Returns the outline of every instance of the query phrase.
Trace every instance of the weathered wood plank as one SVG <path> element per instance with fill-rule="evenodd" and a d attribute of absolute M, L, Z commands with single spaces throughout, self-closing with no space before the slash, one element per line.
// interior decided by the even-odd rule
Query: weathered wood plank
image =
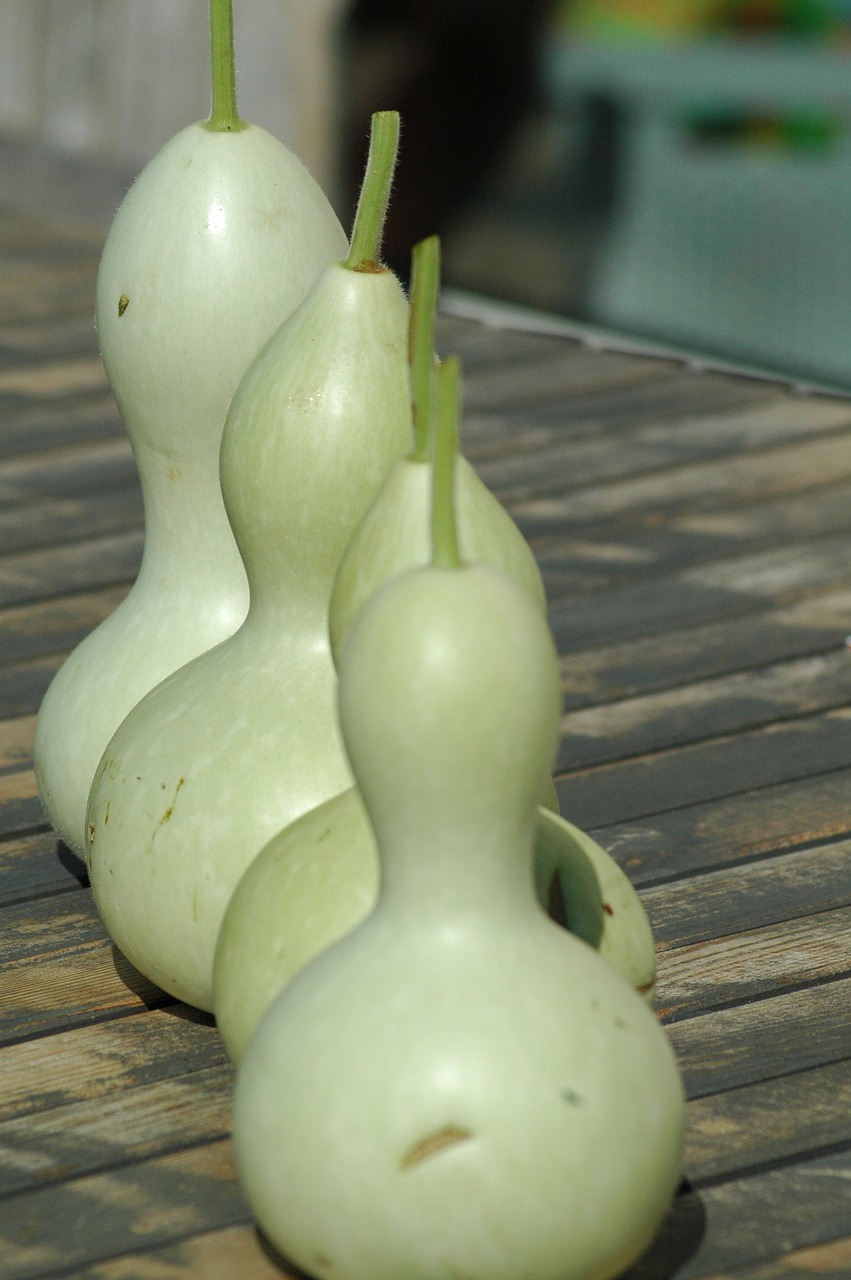
<path fill-rule="evenodd" d="M 466 416 L 462 430 L 466 449 L 485 483 L 513 504 L 547 494 L 564 495 L 586 486 L 646 475 L 672 466 L 804 440 L 818 434 L 847 431 L 851 423 L 851 406 L 844 400 L 774 398 L 741 412 L 694 414 L 665 421 L 651 403 L 644 414 L 632 401 L 631 389 L 616 405 L 578 403 L 505 415 L 491 414 L 475 428 Z M 485 457 L 472 445 L 473 430 L 486 431 L 492 439 L 523 439 L 524 447 Z M 620 427 L 616 449 L 609 434 Z"/>
<path fill-rule="evenodd" d="M 683 396 L 682 369 L 670 361 L 637 358 L 613 352 L 596 352 L 590 360 L 588 351 L 578 344 L 570 345 L 556 342 L 550 350 L 536 343 L 523 360 L 515 359 L 468 370 L 464 379 L 464 409 L 474 415 L 493 409 L 500 413 L 512 408 L 528 409 L 536 405 L 601 395 L 611 396 L 613 387 L 628 386 L 633 394 L 651 384 L 655 397 L 669 403 Z M 700 391 L 711 398 L 715 388 L 708 385 Z M 691 391 L 694 395 L 694 379 L 690 378 Z M 490 434 L 486 444 L 493 444 Z"/>
<path fill-rule="evenodd" d="M 708 1180 L 737 1175 L 851 1142 L 851 1060 L 847 1060 L 689 1101 L 688 1105 L 684 1169 L 690 1184 L 695 1187 Z"/>
<path fill-rule="evenodd" d="M 843 978 L 807 989 L 775 995 L 672 1023 L 667 1027 L 681 1067 L 688 1095 L 692 1098 L 723 1091 L 851 1058 L 851 1020 L 847 1017 L 851 992 L 851 979 Z"/>
<path fill-rule="evenodd" d="M 743 618 L 670 631 L 660 634 L 565 654 L 561 659 L 565 708 L 571 708 L 600 703 L 753 669 L 803 656 L 841 650 L 851 629 L 851 590 L 823 593 L 814 592 L 789 607 L 769 608 Z M 0 645 L 2 641 L 2 616 L 0 612 Z"/>
<path fill-rule="evenodd" d="M 0 716 L 4 720 L 25 716 L 37 710 L 49 684 L 64 659 L 62 655 L 54 655 L 0 669 Z M 0 726 L 0 742 L 2 739 L 2 726 Z"/>
<path fill-rule="evenodd" d="M 35 717 L 31 715 L 19 718 L 0 721 L 0 774 L 15 772 L 31 765 L 33 737 L 35 728 Z"/>
<path fill-rule="evenodd" d="M 839 534 L 851 537 L 851 482 L 820 487 L 817 498 L 812 493 L 699 515 L 670 518 L 650 528 L 636 528 L 633 522 L 589 526 L 577 534 L 535 548 L 551 602 L 571 593 L 610 590 L 713 563 L 732 556 L 752 555 L 764 550 Z M 846 449 L 851 458 L 851 436 Z"/>
<path fill-rule="evenodd" d="M 224 1064 L 126 1090 L 106 1099 L 88 1100 L 0 1123 L 0 1196 L 64 1181 L 120 1164 L 135 1162 L 229 1136 L 233 1069 Z"/>
<path fill-rule="evenodd" d="M 715 1272 L 703 1280 L 846 1280 L 851 1273 L 851 1235 L 820 1244 L 786 1253 L 767 1262 L 739 1267 L 725 1268 L 723 1272 Z"/>
<path fill-rule="evenodd" d="M 786 988 L 807 986 L 820 981 L 851 976 L 851 906 L 797 919 L 666 950 L 660 958 L 657 986 L 657 1003 L 660 1016 L 670 1019 L 753 1000 Z"/>
<path fill-rule="evenodd" d="M 60 547 L 41 548 L 0 559 L 0 606 L 18 604 L 75 590 L 89 590 L 101 584 L 111 586 L 136 577 L 141 559 L 143 533 L 141 529 L 133 529 Z"/>
<path fill-rule="evenodd" d="M 591 831 L 626 870 L 636 884 L 647 885 L 700 870 L 736 866 L 766 854 L 823 842 L 851 834 L 851 814 L 848 803 L 851 770 L 843 769 L 807 779 L 775 785 L 648 817 L 643 820 L 609 824 Z"/>
<path fill-rule="evenodd" d="M 718 871 L 699 874 L 639 891 L 650 920 L 659 951 L 786 921 L 790 921 L 851 903 L 851 840 L 842 841 L 770 857 Z"/>
<path fill-rule="evenodd" d="M 562 598 L 550 604 L 549 617 L 561 653 L 594 645 L 678 630 L 686 619 L 689 627 L 715 623 L 724 618 L 754 614 L 771 604 L 788 605 L 815 590 L 839 590 L 847 588 L 848 564 L 848 538 L 843 536 L 798 543 L 793 547 L 725 559 L 646 582 L 637 583 L 594 594 Z"/>
<path fill-rule="evenodd" d="M 22 321 L 63 316 L 94 315 L 95 281 L 90 255 L 64 251 L 52 261 L 35 257 L 17 260 L 7 259 L 0 282 L 0 315 L 5 323 L 17 324 Z"/>
<path fill-rule="evenodd" d="M 724 512 L 747 503 L 755 503 L 813 491 L 847 478 L 851 472 L 851 451 L 845 432 L 765 449 L 749 454 L 671 466 L 657 472 L 598 485 L 588 485 L 566 494 L 527 499 L 512 504 L 512 513 L 536 550 L 544 551 L 571 531 L 575 536 L 589 526 L 629 526 L 642 530 L 679 516 L 685 517 Z"/>
<path fill-rule="evenodd" d="M 0 368 L 17 368 L 28 364 L 65 360 L 97 353 L 97 343 L 92 316 L 82 315 L 56 318 L 52 317 L 15 325 L 4 323 L 0 316 Z"/>
<path fill-rule="evenodd" d="M 173 1280 L 186 1275 L 204 1280 L 299 1280 L 303 1280 L 302 1275 L 283 1262 L 258 1235 L 253 1223 L 248 1221 L 238 1225 L 202 1233 L 147 1250 L 129 1253 L 89 1266 L 75 1269 L 76 1280 Z"/>
<path fill-rule="evenodd" d="M 3 911 L 2 971 L 0 975 L 0 1043 L 46 1034 L 98 1020 L 122 1016 L 135 1011 L 170 1005 L 176 1001 L 138 972 L 112 944 L 96 912 L 90 891 L 84 890 L 11 906 Z"/>
<path fill-rule="evenodd" d="M 601 765 L 556 777 L 561 811 L 580 827 L 609 825 L 762 788 L 851 766 L 851 708 L 840 708 L 817 716 L 800 718 L 614 763 Z"/>
<path fill-rule="evenodd" d="M 658 1280 L 671 1275 L 672 1260 L 681 1262 L 675 1272 L 678 1280 L 697 1280 L 723 1268 L 764 1261 L 782 1253 L 833 1241 L 848 1227 L 848 1180 L 851 1175 L 851 1152 L 845 1152 L 707 1187 L 679 1196 L 668 1222 L 644 1259 L 625 1273 L 622 1280 Z"/>
<path fill-rule="evenodd" d="M 0 511 L 0 552 L 3 556 L 30 550 L 89 539 L 120 531 L 143 527 L 143 509 L 140 485 L 135 477 L 125 485 L 117 485 L 105 493 L 88 494 L 78 498 L 52 498 L 44 502 L 22 504 Z"/>
<path fill-rule="evenodd" d="M 679 688 L 566 713 L 561 720 L 562 738 L 556 764 L 557 771 L 591 766 L 774 724 L 787 719 L 851 705 L 851 652 L 844 644 L 832 652 L 698 682 Z"/>
<path fill-rule="evenodd" d="M 523 463 L 530 463 L 535 475 L 540 474 L 537 464 L 545 455 L 560 458 L 559 449 L 572 438 L 587 438 L 603 429 L 608 437 L 613 433 L 634 437 L 639 432 L 646 448 L 672 433 L 692 435 L 698 420 L 705 421 L 703 437 L 728 431 L 727 418 L 742 419 L 747 429 L 763 429 L 767 415 L 775 425 L 784 413 L 788 422 L 788 393 L 774 385 L 712 372 L 700 377 L 680 365 L 665 362 L 659 367 L 657 376 L 628 383 L 600 384 L 567 396 L 537 397 L 531 394 L 501 403 L 494 398 L 491 406 L 465 413 L 462 436 L 470 442 L 470 450 L 484 466 L 492 459 L 497 464 L 492 476 L 509 484 L 520 475 Z M 819 421 L 849 424 L 849 418 L 824 414 Z M 513 417 L 515 445 L 511 447 L 508 423 Z M 561 473 L 571 488 L 571 471 Z M 689 457 L 689 445 L 685 443 L 684 457 Z"/>
<path fill-rule="evenodd" d="M 84 636 L 114 610 L 127 593 L 128 587 L 124 585 L 104 587 L 92 592 L 64 595 L 35 603 L 0 608 L 0 664 L 10 664 L 32 659 L 42 655 L 64 654 L 70 651 Z"/>
<path fill-rule="evenodd" d="M 178 1003 L 166 1009 L 147 1010 L 108 1022 L 101 1022 L 0 1047 L 0 1121 L 38 1114 L 86 1100 L 106 1100 L 147 1084 L 226 1064 L 228 1057 L 210 1016 Z"/>
<path fill-rule="evenodd" d="M 127 437 L 111 393 L 71 397 L 58 402 L 19 401 L 13 406 L 6 405 L 3 416 L 3 427 L 0 433 L 0 459 L 11 460 L 76 446 L 84 448 L 97 441 L 117 441 L 127 448 Z M 62 495 L 61 488 L 55 491 Z"/>
<path fill-rule="evenodd" d="M 54 830 L 46 824 L 43 830 L 0 841 L 0 907 L 6 907 L 25 900 L 73 890 L 89 884 L 84 863 L 62 844 Z"/>
<path fill-rule="evenodd" d="M 278 1257 L 267 1252 L 250 1223 L 198 1235 L 156 1249 L 130 1253 L 73 1272 L 77 1280 L 175 1280 L 180 1276 L 201 1277 L 205 1280 L 271 1280 L 302 1280 L 301 1276 Z M 851 1236 L 787 1253 L 773 1260 L 713 1272 L 700 1280 L 847 1280 L 851 1270 Z M 648 1260 L 642 1280 L 674 1280 L 675 1252 L 667 1260 L 657 1255 L 652 1264 Z"/>
<path fill-rule="evenodd" d="M 0 964 L 5 969 L 24 967 L 29 961 L 45 960 L 55 956 L 68 956 L 93 946 L 99 947 L 106 941 L 106 935 L 90 892 L 84 891 L 6 907 L 0 916 L 3 927 L 0 936 Z"/>
<path fill-rule="evenodd" d="M 248 1220 L 249 1212 L 236 1180 L 230 1143 L 219 1139 L 202 1146 L 27 1192 L 0 1201 L 0 1245 L 4 1266 L 4 1280 L 29 1280 L 53 1272 L 72 1272 L 79 1266 L 123 1252 L 131 1238 L 138 1247 L 182 1239 L 190 1234 Z"/>
<path fill-rule="evenodd" d="M 95 351 L 72 358 L 19 365 L 13 368 L 0 368 L 0 404 L 3 397 L 23 396 L 42 399 L 68 396 L 84 392 L 101 391 L 107 386 L 107 378 L 101 358 Z"/>
<path fill-rule="evenodd" d="M 114 485 L 131 485 L 137 474 L 129 441 L 118 439 L 99 442 L 75 449 L 47 450 L 42 454 L 18 457 L 0 462 L 0 501 L 7 503 L 37 500 L 52 496 L 66 497 L 91 492 L 106 491 Z"/>
<path fill-rule="evenodd" d="M 30 767 L 22 770 L 0 776 L 0 839 L 7 836 L 49 826 L 38 796 L 35 777 Z"/>

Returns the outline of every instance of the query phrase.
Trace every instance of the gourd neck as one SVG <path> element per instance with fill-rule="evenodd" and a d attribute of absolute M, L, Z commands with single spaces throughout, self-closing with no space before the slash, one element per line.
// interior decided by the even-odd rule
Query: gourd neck
<path fill-rule="evenodd" d="M 381 816 L 373 813 L 381 867 L 379 901 L 380 909 L 447 926 L 453 920 L 485 918 L 521 919 L 538 911 L 533 886 L 532 860 L 536 826 L 536 813 L 511 822 L 494 806 L 492 813 L 445 815 L 423 814 L 421 822 L 416 822 L 416 813 L 409 812 L 403 824 L 382 822 Z"/>
<path fill-rule="evenodd" d="M 246 576 L 222 501 L 217 469 L 200 457 L 193 461 L 166 455 L 137 442 L 134 449 L 143 495 L 145 518 L 145 539 L 140 581 L 147 582 L 170 597 L 188 595 L 193 599 L 236 597 L 244 614 L 248 599 Z"/>

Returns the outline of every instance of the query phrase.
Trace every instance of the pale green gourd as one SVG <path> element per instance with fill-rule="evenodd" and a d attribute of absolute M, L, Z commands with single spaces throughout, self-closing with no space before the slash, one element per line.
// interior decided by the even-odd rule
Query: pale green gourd
<path fill-rule="evenodd" d="M 378 887 L 378 857 L 372 830 L 356 788 L 325 802 L 273 837 L 243 875 L 227 907 L 217 943 L 214 965 L 214 1003 L 218 1027 L 231 1057 L 238 1061 L 263 1011 L 280 989 L 313 957 L 361 921 L 375 903 Z M 655 988 L 655 947 L 648 919 L 631 884 L 610 857 L 591 838 L 543 808 L 538 817 L 535 856 L 535 872 L 540 902 L 559 908 L 558 918 L 566 918 L 570 928 L 609 958 L 650 1002 Z M 412 372 L 414 421 L 429 428 L 437 274 L 437 242 L 433 239 L 415 247 L 412 279 L 410 354 Z M 419 545 L 426 559 L 430 540 L 431 459 L 404 472 L 405 463 L 397 464 L 391 475 L 428 473 L 428 481 L 420 487 L 421 502 L 410 510 L 403 503 L 385 508 L 409 524 L 412 534 L 402 549 L 402 555 Z M 505 511 L 490 496 L 481 509 L 488 519 L 493 511 L 507 521 Z M 454 500 L 471 491 L 455 482 Z M 553 789 L 548 778 L 540 798 L 546 802 Z M 421 532 L 413 537 L 414 521 L 419 520 Z M 386 519 L 376 524 L 389 534 Z M 394 543 L 386 549 L 392 558 Z"/>
<path fill-rule="evenodd" d="M 408 301 L 394 276 L 359 251 L 358 216 L 349 263 L 329 266 L 310 294 L 260 354 L 236 391 L 222 439 L 221 480 L 225 504 L 248 575 L 252 602 L 245 622 L 233 636 L 172 675 L 137 704 L 113 737 L 95 776 L 88 809 L 90 873 L 96 904 L 117 946 L 152 980 L 190 1004 L 211 1009 L 214 944 L 223 913 L 241 873 L 270 837 L 304 812 L 352 784 L 334 712 L 336 678 L 326 631 L 331 584 L 344 546 L 394 460 L 410 447 L 411 430 L 406 351 Z M 386 163 L 369 170 L 386 198 L 399 124 L 395 112 L 376 117 Z"/>
<path fill-rule="evenodd" d="M 351 788 L 305 814 L 271 839 L 242 875 L 225 912 L 216 947 L 214 971 L 214 1005 L 219 1031 L 231 1058 L 238 1063 L 265 1010 L 280 990 L 312 959 L 363 921 L 376 904 L 379 888 L 379 860 L 373 831 L 357 788 Z M 534 871 L 538 900 L 570 929 L 612 963 L 651 1005 L 655 989 L 655 949 L 650 923 L 632 884 L 610 856 L 586 834 L 542 805 L 538 810 L 534 852 Z"/>
<path fill-rule="evenodd" d="M 331 649 L 336 656 L 347 631 L 362 606 L 383 582 L 405 569 L 427 562 L 430 554 L 429 529 L 431 485 L 426 414 L 416 410 L 417 403 L 428 400 L 422 385 L 430 379 L 434 360 L 434 321 L 440 270 L 438 237 L 431 237 L 414 247 L 412 273 L 412 329 L 411 340 L 415 438 L 412 452 L 396 463 L 347 548 L 335 581 L 330 610 Z M 513 520 L 462 454 L 458 455 L 455 471 L 455 500 L 462 557 L 497 564 L 524 586 L 545 614 L 546 600 L 542 579 L 534 555 Z"/>
<path fill-rule="evenodd" d="M 85 804 L 96 767 L 112 734 L 132 707 L 165 676 L 232 633 L 244 618 L 249 598 L 245 575 L 222 504 L 218 471 L 219 444 L 229 401 L 249 363 L 313 285 L 326 265 L 346 254 L 346 237 L 327 199 L 300 161 L 268 132 L 238 120 L 233 99 L 233 63 L 229 0 L 213 0 L 214 95 L 210 122 L 190 125 L 165 145 L 138 177 L 118 210 L 103 251 L 97 282 L 97 329 L 104 364 L 134 450 L 144 495 L 145 539 L 142 566 L 132 590 L 115 612 L 77 647 L 54 678 L 39 712 L 34 751 L 39 790 L 48 815 L 66 844 L 81 855 L 85 850 Z"/>
<path fill-rule="evenodd" d="M 239 1065 L 234 1102 L 233 1136 L 240 1177 L 261 1229 L 281 1252 L 311 1275 L 344 1280 L 444 1280 L 450 1276 L 497 1280 L 609 1280 L 631 1263 L 652 1239 L 678 1184 L 684 1105 L 675 1060 L 664 1033 L 644 1003 L 610 964 L 547 918 L 533 896 L 531 862 L 540 784 L 554 757 L 560 707 L 558 663 L 548 628 L 526 593 L 491 565 L 459 565 L 438 535 L 433 563 L 388 582 L 361 611 L 339 656 L 339 715 L 351 765 L 376 833 L 381 860 L 381 891 L 369 919 L 303 969 L 268 1008 Z"/>

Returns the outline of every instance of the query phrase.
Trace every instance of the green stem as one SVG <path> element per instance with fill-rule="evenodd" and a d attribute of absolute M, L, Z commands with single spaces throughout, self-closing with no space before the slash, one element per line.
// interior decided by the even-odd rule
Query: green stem
<path fill-rule="evenodd" d="M 410 298 L 409 345 L 414 433 L 414 448 L 411 456 L 414 461 L 426 462 L 429 452 L 429 435 L 430 407 L 433 396 L 433 380 L 435 364 L 434 339 L 435 324 L 440 278 L 440 242 L 438 236 L 432 236 L 415 245 L 412 255 Z"/>
<path fill-rule="evenodd" d="M 449 356 L 439 367 L 437 377 L 437 406 L 432 465 L 433 469 L 432 498 L 432 565 L 443 568 L 459 568 L 461 563 L 458 545 L 454 493 L 454 476 L 458 442 L 458 427 L 460 407 L 460 372 L 458 359 Z"/>
<path fill-rule="evenodd" d="M 374 272 L 383 270 L 380 263 L 381 244 L 397 157 L 400 125 L 399 113 L 394 110 L 373 113 L 368 159 L 355 217 L 348 255 L 343 265 L 353 271 Z"/>
<path fill-rule="evenodd" d="M 212 131 L 233 132 L 246 128 L 237 111 L 234 52 L 232 0 L 210 0 L 211 67 L 212 71 L 212 93 L 211 114 L 205 126 Z"/>

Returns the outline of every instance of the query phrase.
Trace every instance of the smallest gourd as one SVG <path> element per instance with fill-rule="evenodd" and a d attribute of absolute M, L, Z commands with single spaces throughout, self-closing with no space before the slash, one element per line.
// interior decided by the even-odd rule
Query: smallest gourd
<path fill-rule="evenodd" d="M 430 556 L 429 527 L 432 475 L 429 452 L 428 387 L 434 368 L 434 328 L 440 273 L 440 241 L 433 235 L 415 246 L 412 254 L 410 352 L 414 438 L 413 449 L 394 464 L 374 501 L 352 537 L 338 569 L 331 598 L 329 622 L 332 651 L 336 658 L 349 627 L 362 607 L 380 585 L 403 570 L 428 562 Z M 461 555 L 468 560 L 481 560 L 498 565 L 528 591 L 542 612 L 546 613 L 546 595 L 538 565 L 520 530 L 465 457 L 459 453 L 454 470 L 454 498 Z"/>
<path fill-rule="evenodd" d="M 434 485 L 434 546 L 431 564 L 400 575 L 375 594 L 354 623 L 339 659 L 339 717 L 350 763 L 374 828 L 381 861 L 379 903 L 366 921 L 304 969 L 273 1002 L 248 1046 L 237 1075 L 232 1128 L 239 1172 L 260 1226 L 279 1250 L 312 1276 L 355 1280 L 442 1280 L 451 1275 L 501 1280 L 606 1280 L 624 1270 L 648 1244 L 667 1209 L 679 1176 L 683 1113 L 682 1090 L 669 1042 L 647 1007 L 613 968 L 546 917 L 533 893 L 531 862 L 540 787 L 554 756 L 560 710 L 558 662 L 549 629 L 525 591 L 493 566 L 459 561 L 449 485 L 442 474 Z M 440 370 L 446 405 L 456 403 L 454 362 Z"/>

